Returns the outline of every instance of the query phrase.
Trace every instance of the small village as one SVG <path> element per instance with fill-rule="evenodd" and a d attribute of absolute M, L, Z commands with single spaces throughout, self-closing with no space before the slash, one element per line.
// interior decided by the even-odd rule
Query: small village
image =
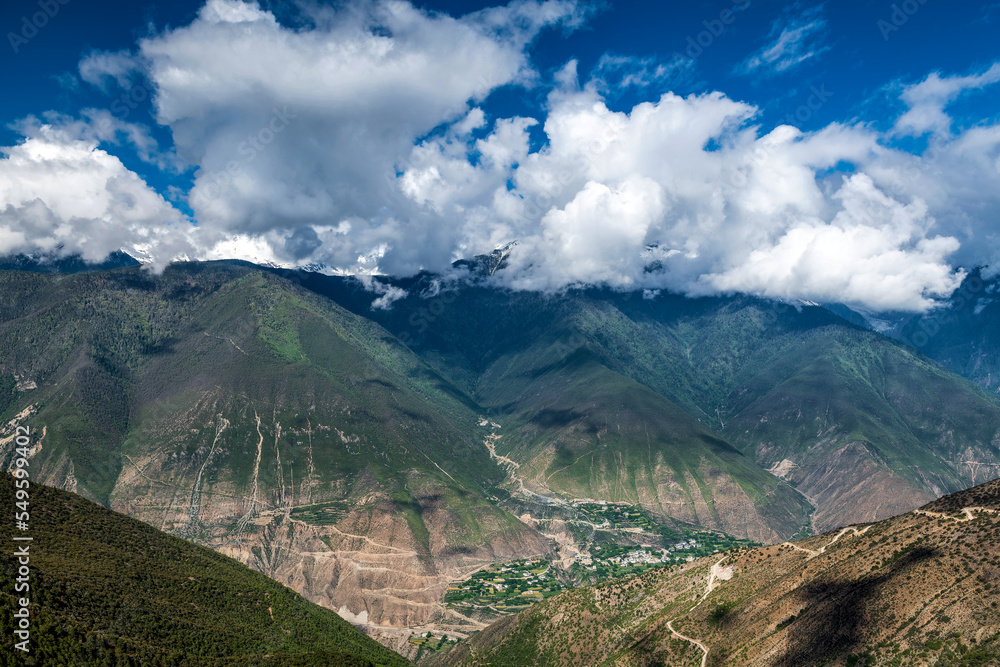
<path fill-rule="evenodd" d="M 615 546 L 603 547 L 595 547 L 595 551 L 599 552 L 600 556 L 596 557 L 579 554 L 575 557 L 576 562 L 592 570 L 601 565 L 623 567 L 653 565 L 693 561 L 695 557 L 686 552 L 691 549 L 702 548 L 702 544 L 692 541 L 690 542 L 680 542 L 666 549 L 653 549 L 645 548 L 629 550 L 625 554 L 608 556 L 607 553 L 614 553 L 623 548 Z"/>
<path fill-rule="evenodd" d="M 659 536 L 659 541 L 663 548 L 634 546 L 626 549 L 635 553 L 631 560 L 613 561 L 606 555 L 609 548 L 613 550 L 620 548 L 614 545 L 595 546 L 592 551 L 606 550 L 600 554 L 592 553 L 590 563 L 585 562 L 589 557 L 582 555 L 576 559 L 581 565 L 592 566 L 599 560 L 607 560 L 607 564 L 628 565 L 647 565 L 657 563 L 673 563 L 692 560 L 696 558 L 722 552 L 734 547 L 755 545 L 752 541 L 738 539 L 724 534 L 690 529 L 681 526 L 669 527 L 658 524 L 648 512 L 641 507 L 624 503 L 588 500 L 576 500 L 571 506 L 587 517 L 595 531 L 607 533 L 616 538 L 643 533 L 646 537 Z M 640 555 L 645 551 L 650 553 L 646 556 Z"/>
<path fill-rule="evenodd" d="M 734 547 L 753 544 L 721 534 L 660 526 L 645 509 L 631 504 L 582 499 L 572 502 L 572 507 L 579 512 L 579 521 L 588 525 L 598 539 L 584 543 L 568 569 L 560 573 L 563 580 L 579 583 L 594 583 L 642 572 L 649 569 L 687 562 Z M 453 583 L 447 590 L 443 601 L 446 606 L 465 616 L 488 619 L 516 613 L 570 587 L 558 578 L 553 563 L 537 558 L 500 563 L 475 573 L 465 581 Z M 409 642 L 431 652 L 446 648 L 459 638 L 442 631 L 411 635 Z M 648 542 L 644 546 L 634 543 L 638 538 Z M 619 540 L 632 543 L 620 545 Z"/>
<path fill-rule="evenodd" d="M 541 559 L 515 561 L 496 565 L 476 573 L 467 581 L 449 587 L 444 599 L 446 604 L 457 608 L 468 607 L 472 610 L 490 610 L 501 614 L 508 613 L 527 606 L 559 592 L 566 587 L 555 578 L 549 562 Z"/>
<path fill-rule="evenodd" d="M 466 581 L 449 586 L 444 599 L 445 604 L 462 614 L 495 617 L 515 613 L 567 588 L 555 578 L 550 562 L 542 559 L 531 559 L 502 563 L 475 573 Z M 444 632 L 427 632 L 411 636 L 408 641 L 427 651 L 438 651 L 458 641 L 457 637 Z"/>

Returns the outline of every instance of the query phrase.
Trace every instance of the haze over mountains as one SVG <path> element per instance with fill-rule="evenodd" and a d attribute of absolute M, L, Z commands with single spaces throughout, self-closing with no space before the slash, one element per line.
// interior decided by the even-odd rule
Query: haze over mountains
<path fill-rule="evenodd" d="M 571 512 L 571 500 L 585 498 L 639 506 L 667 526 L 718 531 L 768 544 L 845 525 L 883 519 L 984 480 L 1000 465 L 1000 403 L 993 395 L 898 342 L 851 324 L 821 307 L 787 305 L 743 296 L 694 299 L 672 295 L 579 290 L 556 296 L 494 288 L 482 279 L 460 284 L 429 275 L 383 286 L 406 291 L 387 308 L 372 305 L 381 296 L 357 280 L 225 262 L 176 264 L 158 277 L 135 266 L 73 275 L 3 271 L 0 333 L 4 434 L 22 422 L 45 426 L 32 454 L 33 480 L 76 492 L 165 530 L 228 554 L 398 646 L 412 628 L 433 626 L 463 635 L 484 625 L 440 603 L 448 585 L 489 564 L 533 556 L 557 561 L 589 546 L 551 511 Z M 9 466 L 13 447 L 6 442 L 0 463 Z"/>

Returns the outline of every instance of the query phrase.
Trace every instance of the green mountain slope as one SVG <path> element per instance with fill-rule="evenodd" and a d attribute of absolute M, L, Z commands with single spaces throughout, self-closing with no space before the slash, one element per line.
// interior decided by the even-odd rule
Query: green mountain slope
<path fill-rule="evenodd" d="M 163 533 L 145 524 L 103 508 L 74 494 L 34 484 L 30 488 L 30 549 L 30 652 L 25 654 L 10 647 L 17 604 L 13 586 L 4 586 L 0 616 L 7 646 L 0 653 L 0 665 L 88 665 L 221 667 L 225 665 L 307 665 L 339 667 L 401 667 L 410 663 L 357 631 L 335 613 L 312 604 L 298 594 L 220 554 Z M 0 473 L 0 491 L 6 516 L 13 513 L 15 486 L 13 477 Z M 7 547 L 0 556 L 4 581 L 13 582 L 19 563 Z M 4 522 L 0 535 L 6 545 L 23 544 L 11 542 L 11 522 Z"/>
<path fill-rule="evenodd" d="M 857 526 L 790 544 L 740 549 L 690 563 L 561 593 L 510 619 L 503 619 L 430 663 L 439 667 L 537 666 L 544 667 L 680 665 L 745 666 L 995 665 L 1000 659 L 1000 545 L 1000 480 L 937 501 L 919 510 L 873 524 Z"/>
<path fill-rule="evenodd" d="M 640 505 L 662 516 L 767 543 L 799 531 L 808 508 L 803 498 L 665 398 L 634 380 L 607 368 L 584 346 L 563 357 L 550 346 L 504 356 L 492 365 L 480 387 L 476 398 L 494 408 L 493 415 L 504 424 L 496 448 L 520 463 L 515 475 L 531 489 L 554 492 L 570 499 L 590 498 Z"/>
<path fill-rule="evenodd" d="M 906 342 L 951 370 L 972 380 L 994 394 L 1000 393 L 1000 293 L 1000 275 L 984 276 L 985 270 L 978 269 L 971 272 L 944 306 L 924 314 L 905 318 L 894 318 L 895 327 L 889 334 Z"/>
<path fill-rule="evenodd" d="M 744 297 L 734 297 L 690 309 L 679 317 L 669 310 L 629 304 L 623 310 L 644 331 L 662 331 L 659 340 L 682 342 L 683 350 L 675 348 L 673 358 L 687 369 L 698 369 L 704 388 L 698 394 L 700 407 L 720 434 L 762 465 L 789 480 L 817 506 L 814 522 L 820 531 L 848 523 L 885 517 L 916 506 L 946 492 L 961 489 L 991 477 L 1000 461 L 1000 402 L 907 347 L 839 320 L 823 309 L 814 307 L 795 308 Z"/>
<path fill-rule="evenodd" d="M 75 491 L 167 531 L 216 548 L 361 623 L 421 624 L 441 611 L 435 606 L 451 578 L 480 566 L 520 554 L 546 554 L 547 542 L 489 500 L 492 485 L 505 477 L 475 435 L 476 408 L 469 397 L 423 363 L 381 327 L 255 267 L 226 264 L 193 264 L 174 267 L 155 278 L 136 268 L 71 276 L 0 272 L 0 369 L 9 389 L 2 407 L 5 420 L 31 424 L 38 434 L 33 463 L 39 481 Z M 10 458 L 9 442 L 0 453 L 0 464 Z"/>
<path fill-rule="evenodd" d="M 428 285 L 419 283 L 389 311 L 366 312 L 411 345 L 427 363 L 448 374 L 480 404 L 500 427 L 496 450 L 519 464 L 515 478 L 533 492 L 573 498 L 588 497 L 637 503 L 657 515 L 761 541 L 771 541 L 797 533 L 807 522 L 808 504 L 798 493 L 760 468 L 695 419 L 700 413 L 692 397 L 697 374 L 672 362 L 670 351 L 658 348 L 659 338 L 641 331 L 600 293 L 554 297 L 533 293 L 512 293 L 483 287 L 462 287 L 426 298 Z M 309 286 L 362 313 L 365 304 L 340 281 L 331 280 Z M 611 345 L 609 336 L 622 336 L 622 345 Z"/>
<path fill-rule="evenodd" d="M 689 299 L 664 293 L 653 298 L 595 290 L 573 291 L 557 296 L 510 292 L 484 287 L 460 287 L 433 297 L 433 278 L 400 284 L 411 293 L 388 312 L 371 314 L 442 372 L 449 372 L 503 426 L 506 418 L 516 431 L 497 443 L 498 450 L 534 472 L 534 482 L 552 481 L 563 494 L 585 493 L 588 488 L 609 488 L 608 477 L 633 485 L 638 453 L 648 448 L 649 434 L 628 428 L 615 445 L 624 468 L 618 473 L 611 461 L 595 467 L 594 482 L 582 480 L 589 450 L 563 447 L 566 456 L 575 451 L 582 464 L 554 475 L 555 442 L 581 441 L 579 423 L 567 418 L 544 429 L 526 426 L 543 407 L 531 403 L 561 397 L 591 406 L 590 414 L 619 412 L 625 378 L 652 391 L 662 400 L 656 408 L 637 391 L 627 395 L 638 402 L 622 413 L 630 426 L 671 421 L 673 433 L 690 431 L 674 406 L 761 465 L 790 481 L 816 505 L 815 526 L 820 530 L 855 521 L 882 518 L 918 505 L 938 495 L 980 482 L 1000 467 L 1000 402 L 906 347 L 846 322 L 822 307 L 799 308 L 748 297 Z M 309 286 L 360 312 L 366 302 L 341 279 L 314 282 Z M 592 366 L 556 367 L 579 350 L 609 373 L 599 384 L 608 391 L 592 392 Z M 698 457 L 698 438 L 674 439 L 672 449 Z M 590 425 L 596 434 L 617 422 L 602 417 Z M 655 464 L 646 463 L 638 477 L 652 478 Z M 558 484 L 573 470 L 578 471 L 573 485 Z M 684 465 L 672 470 L 676 478 L 685 478 Z M 786 536 L 788 524 L 770 522 Z M 786 502 L 778 514 L 797 512 Z"/>
<path fill-rule="evenodd" d="M 961 489 L 989 477 L 1000 459 L 1000 407 L 982 391 L 900 345 L 866 332 L 821 328 L 795 340 L 796 351 L 776 359 L 736 392 L 725 432 L 733 442 L 765 466 L 776 466 L 821 508 L 814 518 L 822 529 L 870 519 L 911 508 L 941 493 Z"/>

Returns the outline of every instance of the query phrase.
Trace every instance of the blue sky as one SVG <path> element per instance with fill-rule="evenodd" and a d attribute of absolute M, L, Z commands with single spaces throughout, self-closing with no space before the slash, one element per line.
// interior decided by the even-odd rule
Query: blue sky
<path fill-rule="evenodd" d="M 592 70 L 604 54 L 668 60 L 675 54 L 697 54 L 691 70 L 664 83 L 680 94 L 717 90 L 762 107 L 764 123 L 781 123 L 807 100 L 811 85 L 825 86 L 832 94 L 828 103 L 800 124 L 805 130 L 855 118 L 883 124 L 891 111 L 893 84 L 915 82 L 933 71 L 966 73 L 987 67 L 1000 56 L 1000 2 L 963 1 L 948 3 L 928 0 L 899 26 L 894 25 L 894 3 L 870 0 L 817 3 L 736 0 L 680 2 L 605 2 L 584 28 L 569 34 L 557 30 L 543 34 L 530 52 L 541 72 L 555 70 L 571 58 L 579 59 L 582 71 Z M 155 3 L 110 1 L 95 4 L 71 0 L 15 55 L 8 38 L 4 40 L 2 80 L 7 93 L 0 101 L 0 116 L 7 122 L 51 108 L 66 113 L 108 100 L 85 85 L 71 91 L 64 83 L 76 74 L 80 59 L 90 51 L 131 49 L 149 30 L 190 23 L 202 2 Z M 818 28 L 804 39 L 817 55 L 779 74 L 765 68 L 746 75 L 737 66 L 763 47 L 774 42 L 775 33 L 811 11 Z M 10 0 L 0 11 L 0 25 L 6 35 L 22 33 L 24 19 L 40 12 L 38 0 Z M 493 101 L 502 114 L 538 108 L 545 96 L 538 90 L 499 93 Z M 970 98 L 958 116 L 958 122 L 977 122 L 998 112 L 997 93 Z M 420 2 L 416 5 L 460 16 L 495 4 L 486 1 Z M 290 3 L 263 3 L 293 24 L 298 13 Z M 733 9 L 735 18 L 727 25 L 718 20 L 725 9 Z M 3 141 L 13 142 L 18 136 L 4 127 Z M 621 105 L 636 100 L 634 93 L 622 95 Z M 707 45 L 692 48 L 689 38 Z"/>
<path fill-rule="evenodd" d="M 515 2 L 487 15 L 488 2 L 244 4 L 235 0 L 159 3 L 11 0 L 0 10 L 2 82 L 0 145 L 22 148 L 0 167 L 0 206 L 8 205 L 8 250 L 102 253 L 119 232 L 115 216 L 128 221 L 122 236 L 157 258 L 235 255 L 281 263 L 316 263 L 350 273 L 442 270 L 453 258 L 517 238 L 523 263 L 509 277 L 512 287 L 551 289 L 589 282 L 696 293 L 749 291 L 785 299 L 840 299 L 864 307 L 926 308 L 953 288 L 965 267 L 997 262 L 995 180 L 989 168 L 999 157 L 993 130 L 999 120 L 1000 2 L 786 2 L 746 0 L 711 2 Z M 360 36 L 364 49 L 386 38 L 396 52 L 421 62 L 421 83 L 397 97 L 396 61 L 362 61 L 372 74 L 341 100 L 336 62 L 316 75 L 316 91 L 283 84 L 280 57 L 298 77 L 312 59 Z M 77 216 L 55 190 L 18 175 L 18 158 L 55 180 L 71 160 L 96 160 L 109 178 L 76 185 L 91 206 Z M 274 50 L 270 78 L 223 66 L 241 24 Z M 679 164 L 666 172 L 649 156 L 623 152 L 621 171 L 603 169 L 635 132 Z M 556 188 L 537 194 L 546 176 L 567 168 L 569 156 L 604 141 L 612 145 Z M 849 250 L 861 235 L 872 243 L 861 257 L 820 256 L 817 243 Z M 669 127 L 705 120 L 699 145 L 672 150 L 686 138 Z M 121 196 L 100 191 L 118 175 L 141 179 L 141 189 Z M 240 141 L 268 124 L 280 128 L 266 151 Z M 945 168 L 975 173 L 934 189 L 920 184 Z M 66 228 L 102 229 L 87 249 L 66 242 Z M 580 270 L 559 272 L 538 267 L 555 251 Z M 175 231 L 176 245 L 153 252 L 162 224 Z M 196 36 L 205 62 L 186 62 L 182 50 Z M 699 163 L 701 182 L 681 184 L 684 162 Z M 707 247 L 729 231 L 744 249 Z M 538 212 L 506 215 L 506 197 Z M 603 139 L 585 136 L 601 118 L 610 123 Z M 580 213 L 594 209 L 625 222 L 589 220 Z M 305 115 L 281 113 L 287 100 L 305 104 Z M 494 62 L 468 63 L 483 49 L 495 49 Z M 80 150 L 54 159 L 43 147 Z M 221 177 L 235 161 L 236 183 Z M 248 193 L 263 199 L 244 207 Z M 891 286 L 894 298 L 879 298 Z"/>

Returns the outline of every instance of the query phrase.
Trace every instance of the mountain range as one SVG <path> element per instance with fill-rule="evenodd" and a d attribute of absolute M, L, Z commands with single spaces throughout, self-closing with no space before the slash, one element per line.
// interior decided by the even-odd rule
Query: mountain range
<path fill-rule="evenodd" d="M 304 285 L 380 322 L 442 373 L 448 372 L 476 400 L 517 427 L 500 449 L 533 472 L 538 486 L 553 484 L 562 494 L 589 494 L 596 462 L 580 444 L 584 432 L 600 433 L 610 423 L 572 391 L 580 387 L 605 407 L 632 389 L 657 402 L 644 404 L 638 393 L 621 402 L 636 412 L 618 421 L 633 427 L 655 422 L 696 425 L 762 468 L 791 483 L 810 505 L 794 510 L 782 487 L 761 479 L 767 504 L 755 499 L 757 511 L 776 511 L 775 519 L 744 515 L 732 522 L 700 508 L 673 497 L 657 498 L 647 484 L 635 483 L 628 456 L 650 438 L 648 429 L 613 446 L 624 459 L 627 483 L 600 489 L 608 500 L 628 499 L 658 512 L 763 541 L 794 534 L 802 509 L 812 513 L 810 525 L 821 530 L 855 521 L 883 518 L 987 479 L 997 470 L 1000 414 L 996 397 L 945 369 L 911 347 L 855 325 L 819 306 L 795 306 L 743 296 L 693 299 L 678 296 L 586 290 L 551 296 L 478 287 L 454 287 L 445 305 L 432 276 L 403 286 L 408 293 L 388 310 L 371 310 L 371 300 L 339 278 L 308 277 Z"/>
<path fill-rule="evenodd" d="M 786 304 L 745 296 L 692 299 L 669 294 L 580 289 L 550 295 L 501 289 L 490 276 L 502 268 L 503 255 L 476 260 L 462 281 L 424 274 L 407 280 L 363 280 L 228 262 L 174 264 L 159 276 L 132 265 L 81 274 L 0 271 L 0 464 L 7 469 L 14 453 L 8 436 L 21 423 L 34 428 L 33 477 L 235 558 L 400 648 L 413 629 L 436 628 L 464 636 L 486 623 L 440 603 L 449 585 L 491 564 L 522 558 L 565 559 L 587 550 L 572 504 L 587 500 L 634 505 L 668 528 L 719 532 L 768 544 L 896 515 L 993 477 L 1000 462 L 1000 403 L 989 385 L 962 377 L 919 351 L 819 306 Z"/>

